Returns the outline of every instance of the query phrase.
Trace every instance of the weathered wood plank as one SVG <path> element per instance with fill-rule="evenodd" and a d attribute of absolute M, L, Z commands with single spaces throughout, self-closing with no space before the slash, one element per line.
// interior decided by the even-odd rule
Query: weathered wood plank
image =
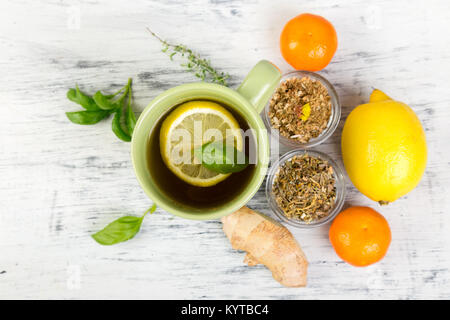
<path fill-rule="evenodd" d="M 273 298 L 292 299 L 315 298 L 450 298 L 449 183 L 450 94 L 449 90 L 450 44 L 444 34 L 448 27 L 450 5 L 448 1 L 378 1 L 375 5 L 359 0 L 343 3 L 339 1 L 209 1 L 133 1 L 132 5 L 124 1 L 7 1 L 0 2 L 0 94 L 3 104 L 0 120 L 0 228 L 0 298 Z M 385 259 L 375 266 L 359 269 L 340 262 L 327 240 L 327 227 L 309 231 L 292 230 L 310 260 L 308 288 L 299 289 L 281 288 L 265 267 L 248 268 L 242 264 L 243 254 L 232 250 L 217 221 L 186 221 L 159 210 L 146 219 L 141 233 L 132 241 L 112 247 L 100 247 L 89 236 L 112 220 L 125 214 L 140 214 L 151 204 L 135 180 L 129 154 L 129 145 L 114 138 L 109 121 L 90 127 L 79 127 L 68 122 L 63 112 L 78 109 L 65 98 L 66 89 L 77 83 L 88 92 L 98 89 L 113 90 L 133 78 L 137 111 L 141 111 L 150 100 L 167 88 L 197 80 L 161 52 L 161 45 L 145 31 L 147 26 L 172 42 L 182 42 L 211 59 L 216 66 L 232 75 L 231 83 L 235 88 L 254 63 L 263 58 L 273 61 L 285 71 L 290 70 L 278 51 L 278 37 L 284 23 L 295 13 L 314 12 L 329 18 L 338 30 L 339 49 L 332 63 L 321 73 L 336 85 L 343 107 L 343 120 L 357 104 L 367 101 L 371 88 L 379 88 L 411 105 L 425 125 L 429 147 L 428 169 L 420 185 L 406 197 L 380 210 L 388 219 L 393 232 L 392 245 Z M 339 141 L 343 121 L 334 136 L 316 149 L 327 152 L 340 161 Z M 355 190 L 349 181 L 347 205 L 375 205 Z M 270 215 L 262 188 L 248 205 Z"/>

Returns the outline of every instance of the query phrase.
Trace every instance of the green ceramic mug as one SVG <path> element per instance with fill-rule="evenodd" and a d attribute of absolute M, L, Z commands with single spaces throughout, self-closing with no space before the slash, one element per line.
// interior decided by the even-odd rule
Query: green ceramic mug
<path fill-rule="evenodd" d="M 278 84 L 281 77 L 279 69 L 269 62 L 264 60 L 258 63 L 250 72 L 237 90 L 233 90 L 224 86 L 208 83 L 193 83 L 181 85 L 170 89 L 159 95 L 148 105 L 140 116 L 134 130 L 131 146 L 132 161 L 137 178 L 145 193 L 161 208 L 173 214 L 184 218 L 200 220 L 216 219 L 231 213 L 245 205 L 258 190 L 264 179 L 268 167 L 270 156 L 270 151 L 267 131 L 259 115 Z M 257 150 L 257 163 L 244 190 L 225 203 L 209 208 L 197 208 L 180 203 L 171 197 L 158 186 L 148 167 L 149 140 L 154 129 L 162 118 L 166 115 L 177 105 L 191 100 L 208 100 L 217 102 L 227 106 L 240 115 L 254 132 Z"/>

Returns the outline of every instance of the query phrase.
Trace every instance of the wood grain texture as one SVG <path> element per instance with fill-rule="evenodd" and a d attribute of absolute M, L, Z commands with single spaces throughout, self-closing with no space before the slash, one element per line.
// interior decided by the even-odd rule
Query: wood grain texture
<path fill-rule="evenodd" d="M 450 204 L 448 195 L 450 191 L 450 107 L 450 45 L 449 41 L 450 2 L 445 0 L 421 1 L 335 1 L 229 1 L 213 0 L 117 1 L 25 1 L 1 0 L 0 6 L 0 94 L 2 105 L 0 116 L 0 298 L 62 298 L 66 299 L 97 298 L 138 298 L 304 299 L 347 298 L 377 299 L 450 298 Z M 114 219 L 126 214 L 139 214 L 152 204 L 136 182 L 130 159 L 130 146 L 114 137 L 108 120 L 94 126 L 76 126 L 67 121 L 64 112 L 78 109 L 64 97 L 67 89 L 77 83 L 89 93 L 100 88 L 108 91 L 120 87 L 130 77 L 134 78 L 135 107 L 139 112 L 159 93 L 176 85 L 197 80 L 160 51 L 161 47 L 144 28 L 148 26 L 169 40 L 186 44 L 211 60 L 215 66 L 232 75 L 231 83 L 235 88 L 258 59 L 270 59 L 285 72 L 291 70 L 279 53 L 278 38 L 284 23 L 301 11 L 317 13 L 331 19 L 338 32 L 339 48 L 331 64 L 321 73 L 335 85 L 343 106 L 343 115 L 339 129 L 328 141 L 317 148 L 341 160 L 339 141 L 344 119 L 355 106 L 367 100 L 372 88 L 378 88 L 412 106 L 425 127 L 429 148 L 428 168 L 420 185 L 411 193 L 380 211 L 386 216 L 392 228 L 393 238 L 389 252 L 382 262 L 367 268 L 354 268 L 340 261 L 327 240 L 328 226 L 308 231 L 290 229 L 304 249 L 310 263 L 307 288 L 282 288 L 263 266 L 247 267 L 243 263 L 244 254 L 231 249 L 218 221 L 186 221 L 159 210 L 146 218 L 141 233 L 132 241 L 111 247 L 100 247 L 89 236 Z M 346 205 L 376 205 L 358 192 L 349 181 Z M 270 215 L 262 188 L 247 205 Z"/>

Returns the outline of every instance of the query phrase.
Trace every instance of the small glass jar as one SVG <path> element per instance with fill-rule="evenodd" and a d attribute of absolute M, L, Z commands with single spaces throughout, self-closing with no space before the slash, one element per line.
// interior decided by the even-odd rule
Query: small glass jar
<path fill-rule="evenodd" d="M 326 88 L 331 99 L 331 114 L 326 127 L 317 138 L 312 138 L 306 143 L 302 143 L 284 136 L 280 134 L 278 129 L 272 128 L 271 122 L 269 117 L 270 101 L 266 104 L 262 117 L 267 129 L 269 130 L 272 136 L 285 145 L 294 148 L 309 148 L 318 145 L 323 142 L 331 136 L 337 127 L 339 123 L 341 115 L 341 107 L 336 90 L 334 88 L 331 83 L 319 74 L 307 71 L 295 71 L 284 74 L 280 80 L 280 84 L 290 78 L 300 78 L 307 77 L 320 82 Z"/>
<path fill-rule="evenodd" d="M 270 207 L 276 216 L 282 221 L 292 226 L 300 228 L 314 228 L 325 224 L 333 220 L 336 215 L 340 212 L 344 204 L 346 190 L 345 189 L 345 179 L 343 171 L 340 166 L 327 155 L 321 152 L 309 150 L 296 149 L 288 152 L 282 156 L 276 161 L 273 163 L 269 170 L 266 182 L 266 196 Z M 325 160 L 332 166 L 335 180 L 336 196 L 334 205 L 330 210 L 328 215 L 319 220 L 308 223 L 302 221 L 298 219 L 290 218 L 286 216 L 278 205 L 272 191 L 273 183 L 281 165 L 295 156 L 305 154 Z"/>

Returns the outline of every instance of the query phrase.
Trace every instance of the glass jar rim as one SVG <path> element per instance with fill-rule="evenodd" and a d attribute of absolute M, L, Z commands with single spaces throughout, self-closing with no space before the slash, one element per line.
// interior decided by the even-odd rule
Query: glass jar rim
<path fill-rule="evenodd" d="M 274 129 L 271 124 L 268 114 L 270 109 L 270 98 L 263 111 L 263 120 L 266 127 L 270 133 L 276 140 L 289 147 L 300 148 L 310 148 L 318 145 L 322 143 L 332 136 L 332 135 L 338 126 L 341 116 L 341 107 L 338 95 L 333 85 L 325 78 L 317 73 L 306 71 L 296 70 L 298 71 L 293 71 L 283 74 L 280 80 L 280 84 L 290 78 L 294 77 L 301 78 L 306 76 L 321 82 L 327 90 L 331 99 L 331 113 L 330 118 L 326 127 L 320 134 L 318 137 L 310 139 L 307 143 L 302 143 L 286 137 L 280 134 L 278 129 Z"/>
<path fill-rule="evenodd" d="M 295 149 L 284 154 L 271 165 L 269 169 L 266 181 L 265 191 L 267 200 L 271 209 L 277 218 L 291 226 L 299 228 L 307 229 L 321 226 L 333 220 L 337 214 L 341 211 L 344 204 L 346 191 L 344 172 L 340 166 L 329 156 L 324 153 L 315 150 Z M 296 155 L 302 155 L 307 154 L 328 161 L 332 167 L 336 181 L 335 183 L 336 189 L 336 199 L 333 207 L 327 216 L 315 222 L 310 223 L 306 223 L 299 220 L 286 217 L 281 209 L 276 202 L 273 195 L 272 190 L 274 179 L 281 165 L 282 165 Z"/>

